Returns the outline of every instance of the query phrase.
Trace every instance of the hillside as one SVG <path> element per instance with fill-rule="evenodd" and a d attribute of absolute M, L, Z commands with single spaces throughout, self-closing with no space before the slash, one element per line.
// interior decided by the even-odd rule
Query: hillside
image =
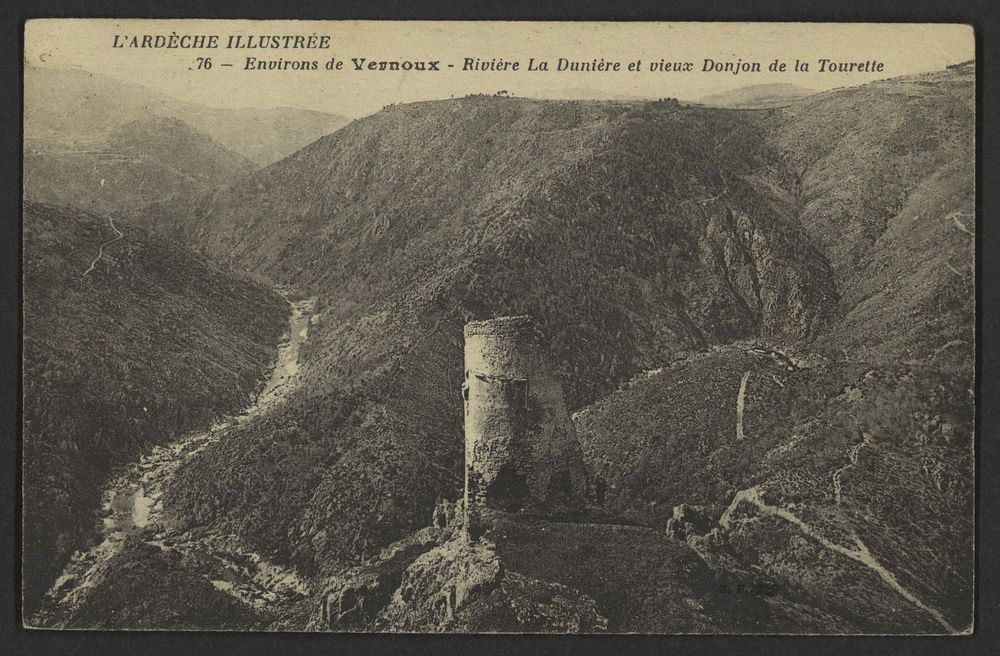
<path fill-rule="evenodd" d="M 121 216 L 140 209 L 152 202 L 175 196 L 186 197 L 233 181 L 251 172 L 257 167 L 249 160 L 225 148 L 207 135 L 194 130 L 175 118 L 151 117 L 136 120 L 115 128 L 106 137 L 88 144 L 69 147 L 59 142 L 33 140 L 26 142 L 24 161 L 24 196 L 27 200 L 57 204 L 115 216 Z"/>
<path fill-rule="evenodd" d="M 187 251 L 135 226 L 115 224 L 123 235 L 118 241 L 106 218 L 70 209 L 27 202 L 24 206 L 23 412 L 24 476 L 24 583 L 25 617 L 29 617 L 73 551 L 82 547 L 97 518 L 90 512 L 99 506 L 100 486 L 120 466 L 154 443 L 161 443 L 189 429 L 209 424 L 220 413 L 242 408 L 265 377 L 272 362 L 275 344 L 286 323 L 287 304 L 277 295 L 240 276 L 225 272 Z"/>
<path fill-rule="evenodd" d="M 133 121 L 160 117 L 177 119 L 206 134 L 226 148 L 262 166 L 270 164 L 344 125 L 348 121 L 344 116 L 294 108 L 250 108 L 222 109 L 181 101 L 143 86 L 79 70 L 29 67 L 24 72 L 25 106 L 32 109 L 25 114 L 25 138 L 58 142 L 69 147 L 103 138 L 108 132 Z"/>
<path fill-rule="evenodd" d="M 600 401 L 576 419 L 590 467 L 598 475 L 607 508 L 646 524 L 673 520 L 673 531 L 713 565 L 737 576 L 764 579 L 802 596 L 847 631 L 963 630 L 971 625 L 973 513 L 972 464 L 974 404 L 974 255 L 973 80 L 971 67 L 956 67 L 943 72 L 892 80 L 813 96 L 787 110 L 774 134 L 795 172 L 798 216 L 810 239 L 829 259 L 839 300 L 838 317 L 805 350 L 771 351 L 767 340 L 724 349 L 679 363 Z"/>
<path fill-rule="evenodd" d="M 666 539 L 660 530 L 644 526 L 582 522 L 556 522 L 490 511 L 488 523 L 492 528 L 482 540 L 470 544 L 460 533 L 461 519 L 452 516 L 424 529 L 386 548 L 377 558 L 329 579 L 320 603 L 310 619 L 309 629 L 345 631 L 365 628 L 386 631 L 561 633 L 701 633 L 766 631 L 779 625 L 769 622 L 769 609 L 777 604 L 764 596 L 732 595 L 719 587 L 729 580 L 712 572 L 686 544 Z"/>
<path fill-rule="evenodd" d="M 262 553 L 295 564 L 307 573 L 331 571 L 372 553 L 425 522 L 437 496 L 454 497 L 461 484 L 461 327 L 466 320 L 504 314 L 530 314 L 545 328 L 571 408 L 584 406 L 641 370 L 700 349 L 756 334 L 791 342 L 809 339 L 827 322 L 832 287 L 827 265 L 797 226 L 790 196 L 779 191 L 786 172 L 765 140 L 767 116 L 649 104 L 558 103 L 481 97 L 399 106 L 354 123 L 242 182 L 195 201 L 193 206 L 162 204 L 163 216 L 182 217 L 176 231 L 213 258 L 296 285 L 319 296 L 320 321 L 307 347 L 303 375 L 309 382 L 281 413 L 239 431 L 228 448 L 213 448 L 181 471 L 166 500 L 194 525 L 207 522 L 237 533 Z M 237 483 L 249 472 L 260 472 L 263 485 L 251 487 Z M 145 219 L 165 227 L 169 220 L 151 213 Z"/>
<path fill-rule="evenodd" d="M 972 619 L 973 486 L 967 475 L 972 469 L 972 417 L 968 380 L 924 366 L 884 366 L 861 362 L 832 362 L 821 358 L 793 359 L 743 345 L 724 347 L 657 372 L 598 402 L 575 418 L 586 457 L 607 510 L 636 522 L 667 527 L 667 532 L 699 553 L 712 567 L 742 581 L 764 580 L 829 619 L 823 631 L 864 632 L 942 631 L 933 612 L 939 612 L 954 631 L 969 626 Z M 932 611 L 923 610 L 879 577 L 880 566 L 903 588 Z"/>
<path fill-rule="evenodd" d="M 261 166 L 267 166 L 288 156 L 317 139 L 335 131 L 350 121 L 346 116 L 292 107 L 270 108 L 240 108 L 220 110 L 196 108 L 177 111 L 176 115 L 231 149 Z"/>
<path fill-rule="evenodd" d="M 839 294 L 842 319 L 816 346 L 840 351 L 841 357 L 931 362 L 969 376 L 974 349 L 974 138 L 975 114 L 974 67 L 962 64 L 944 71 L 889 80 L 813 96 L 788 110 L 776 141 L 796 173 L 801 223 L 811 239 L 830 260 Z"/>

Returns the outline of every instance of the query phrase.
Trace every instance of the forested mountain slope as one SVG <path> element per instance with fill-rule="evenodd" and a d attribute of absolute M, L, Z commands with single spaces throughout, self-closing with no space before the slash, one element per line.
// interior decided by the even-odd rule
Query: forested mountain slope
<path fill-rule="evenodd" d="M 145 446 L 165 442 L 183 431 L 210 423 L 219 413 L 241 409 L 269 371 L 278 338 L 285 326 L 287 303 L 277 295 L 242 276 L 226 273 L 199 257 L 143 229 L 68 208 L 30 203 L 24 204 L 24 300 L 23 323 L 24 565 L 25 617 L 30 617 L 40 598 L 98 518 L 91 512 L 99 505 L 99 488 L 118 465 L 135 459 Z"/>
<path fill-rule="evenodd" d="M 968 372 L 973 351 L 975 210 L 974 144 L 975 116 L 974 67 L 966 63 L 943 71 L 888 80 L 813 96 L 789 109 L 775 140 L 798 176 L 797 194 L 802 225 L 829 260 L 835 274 L 842 318 L 819 345 L 842 349 L 847 357 L 915 359 Z"/>
<path fill-rule="evenodd" d="M 743 578 L 768 581 L 829 616 L 828 621 L 846 631 L 946 631 L 970 629 L 972 617 L 974 366 L 974 101 L 972 68 L 958 65 L 943 72 L 886 81 L 814 96 L 788 110 L 774 134 L 798 177 L 794 189 L 802 227 L 830 261 L 839 298 L 838 318 L 805 349 L 772 350 L 774 341 L 757 339 L 682 362 L 604 399 L 576 418 L 588 461 L 604 490 L 607 507 L 641 522 L 660 523 L 674 516 L 673 531 L 715 565 Z"/>
<path fill-rule="evenodd" d="M 641 370 L 711 345 L 757 334 L 792 343 L 811 338 L 827 323 L 835 292 L 825 259 L 796 224 L 794 199 L 781 189 L 792 179 L 765 138 L 774 119 L 767 114 L 681 108 L 675 104 L 558 103 L 478 97 L 396 107 L 361 120 L 232 186 L 190 204 L 166 203 L 145 219 L 162 227 L 174 216 L 176 231 L 213 258 L 294 284 L 319 296 L 321 319 L 307 348 L 304 388 L 283 412 L 244 428 L 225 449 L 217 446 L 181 472 L 170 499 L 192 523 L 213 522 L 232 528 L 265 554 L 291 560 L 306 571 L 329 570 L 354 561 L 425 522 L 437 495 L 455 496 L 461 484 L 461 325 L 471 318 L 530 313 L 547 334 L 571 407 L 582 407 Z M 264 483 L 251 487 L 237 482 L 250 470 Z"/>

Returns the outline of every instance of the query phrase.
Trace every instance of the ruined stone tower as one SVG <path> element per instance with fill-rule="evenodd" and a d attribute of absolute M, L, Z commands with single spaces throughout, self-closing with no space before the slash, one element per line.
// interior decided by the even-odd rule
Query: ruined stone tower
<path fill-rule="evenodd" d="M 560 385 L 552 374 L 548 354 L 530 317 L 519 316 L 469 322 L 465 327 L 465 381 L 462 389 L 465 402 L 465 508 L 467 529 L 471 537 L 478 537 L 483 530 L 482 511 L 489 508 L 509 512 L 524 510 L 539 514 L 564 513 L 580 506 L 586 489 L 586 477 L 582 454 Z"/>

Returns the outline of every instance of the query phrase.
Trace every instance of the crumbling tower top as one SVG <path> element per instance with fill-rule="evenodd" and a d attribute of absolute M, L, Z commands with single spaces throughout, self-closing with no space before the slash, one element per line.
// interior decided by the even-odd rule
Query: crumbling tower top
<path fill-rule="evenodd" d="M 536 331 L 532 319 L 528 315 L 504 316 L 486 320 L 472 320 L 465 325 L 464 332 L 466 337 L 478 335 L 508 335 L 532 333 Z"/>
<path fill-rule="evenodd" d="M 494 319 L 468 322 L 465 327 L 465 366 L 466 372 L 472 371 L 483 374 L 512 378 L 526 378 L 528 374 L 538 367 L 541 346 L 538 332 L 529 316 L 506 316 Z"/>

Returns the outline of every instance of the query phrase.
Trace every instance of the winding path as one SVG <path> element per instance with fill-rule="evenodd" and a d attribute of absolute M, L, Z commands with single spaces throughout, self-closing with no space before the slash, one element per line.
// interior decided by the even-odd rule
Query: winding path
<path fill-rule="evenodd" d="M 117 236 L 110 240 L 105 242 L 100 245 L 98 254 L 91 263 L 87 270 L 82 273 L 81 278 L 87 276 L 92 271 L 103 256 L 105 247 L 109 246 L 122 239 L 124 235 L 115 225 L 112 218 L 110 216 L 108 219 L 110 226 Z"/>
<path fill-rule="evenodd" d="M 946 219 L 950 218 L 953 221 L 955 228 L 975 238 L 975 234 L 958 218 L 962 216 L 969 216 L 974 218 L 974 214 L 958 211 L 954 211 L 945 216 Z"/>
<path fill-rule="evenodd" d="M 720 518 L 719 525 L 726 530 L 731 527 L 733 513 L 740 504 L 747 503 L 755 506 L 763 513 L 781 518 L 797 527 L 801 532 L 817 541 L 823 547 L 857 562 L 872 570 L 891 588 L 908 601 L 929 615 L 948 632 L 953 634 L 958 632 L 945 618 L 941 612 L 927 605 L 901 584 L 894 574 L 881 565 L 863 542 L 855 534 L 854 539 L 857 549 L 851 549 L 832 542 L 787 509 L 769 505 L 762 500 L 758 486 L 739 491 L 729 506 Z"/>
<path fill-rule="evenodd" d="M 838 506 L 841 504 L 841 493 L 842 489 L 841 482 L 841 477 L 843 473 L 857 464 L 860 452 L 863 447 L 869 446 L 871 442 L 871 438 L 869 433 L 862 431 L 863 440 L 851 447 L 848 454 L 849 462 L 845 465 L 835 471 L 832 477 L 832 482 L 835 501 Z"/>

